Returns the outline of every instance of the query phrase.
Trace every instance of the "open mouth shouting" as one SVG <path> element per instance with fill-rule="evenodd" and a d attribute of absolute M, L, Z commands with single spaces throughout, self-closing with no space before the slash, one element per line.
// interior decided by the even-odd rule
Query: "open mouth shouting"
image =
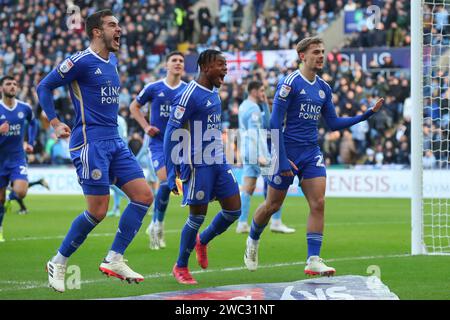
<path fill-rule="evenodd" d="M 113 40 L 113 44 L 118 47 L 120 47 L 120 35 L 116 36 L 114 36 Z"/>
<path fill-rule="evenodd" d="M 224 84 L 224 79 L 226 75 L 226 73 L 221 73 L 218 77 L 218 82 L 220 86 Z"/>

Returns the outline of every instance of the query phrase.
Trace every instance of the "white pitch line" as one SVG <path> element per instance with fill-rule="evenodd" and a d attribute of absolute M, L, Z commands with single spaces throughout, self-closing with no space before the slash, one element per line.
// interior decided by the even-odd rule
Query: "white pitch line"
<path fill-rule="evenodd" d="M 20 287 L 12 288 L 6 288 L 0 289 L 0 292 L 13 291 L 17 291 L 33 289 L 48 288 L 48 283 L 44 282 L 28 281 L 24 282 L 14 281 L 0 281 L 0 284 L 5 285 L 20 285 Z M 380 259 L 399 258 L 410 257 L 410 254 L 394 254 L 390 255 L 368 256 L 336 258 L 326 259 L 327 262 L 339 262 L 350 261 L 367 260 Z M 220 269 L 198 270 L 190 272 L 193 274 L 214 273 L 219 272 L 230 272 L 246 270 L 246 267 L 241 266 L 239 267 L 229 267 Z M 298 261 L 294 262 L 281 263 L 262 265 L 258 266 L 259 269 L 265 269 L 287 267 L 306 264 L 306 261 Z M 144 275 L 144 279 L 149 279 L 167 277 L 172 277 L 172 273 L 154 273 L 152 274 Z M 81 285 L 106 282 L 112 280 L 107 278 L 103 278 L 101 279 L 93 279 L 81 281 Z"/>
<path fill-rule="evenodd" d="M 32 241 L 47 240 L 64 239 L 65 235 L 57 235 L 55 236 L 33 237 L 29 237 L 15 238 L 7 239 L 8 243 L 10 241 Z M 116 234 L 114 233 L 91 233 L 93 234 L 89 234 L 88 237 L 101 237 L 112 236 Z"/>
<path fill-rule="evenodd" d="M 410 224 L 410 221 L 395 221 L 391 222 L 359 222 L 331 223 L 327 224 L 327 227 L 340 226 L 346 226 L 369 225 L 382 225 L 405 224 Z M 27 237 L 15 238 L 7 239 L 7 241 L 30 241 L 49 240 L 64 239 L 65 235 L 58 235 L 54 236 L 32 237 Z M 92 233 L 87 237 L 105 237 L 114 236 L 116 233 Z M 174 233 L 181 232 L 181 229 L 170 229 L 165 231 L 165 233 Z M 289 224 L 289 226 L 296 227 L 305 227 L 307 224 Z"/>

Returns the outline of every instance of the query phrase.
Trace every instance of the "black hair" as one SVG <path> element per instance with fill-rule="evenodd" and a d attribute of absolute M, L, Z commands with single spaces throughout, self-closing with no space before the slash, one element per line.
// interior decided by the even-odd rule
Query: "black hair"
<path fill-rule="evenodd" d="M 113 12 L 108 9 L 104 9 L 106 10 L 101 10 L 96 12 L 92 14 L 86 19 L 85 28 L 89 39 L 93 39 L 93 29 L 96 28 L 101 29 L 102 25 L 102 18 L 105 17 L 110 16 L 114 16 Z"/>
<path fill-rule="evenodd" d="M 14 77 L 13 77 L 9 75 L 6 75 L 1 78 L 0 79 L 0 86 L 3 85 L 4 81 L 9 80 L 15 80 Z"/>
<path fill-rule="evenodd" d="M 260 81 L 250 81 L 248 84 L 247 88 L 247 92 L 249 93 L 253 90 L 255 89 L 259 90 L 263 85 Z"/>
<path fill-rule="evenodd" d="M 200 70 L 206 65 L 216 60 L 217 56 L 221 55 L 222 54 L 220 51 L 211 49 L 207 49 L 200 54 L 198 58 L 197 63 L 200 69 Z"/>
<path fill-rule="evenodd" d="M 178 51 L 174 51 L 170 52 L 166 57 L 165 60 L 166 62 L 170 60 L 169 59 L 173 56 L 178 55 L 183 57 L 184 59 L 184 54 L 182 52 Z"/>

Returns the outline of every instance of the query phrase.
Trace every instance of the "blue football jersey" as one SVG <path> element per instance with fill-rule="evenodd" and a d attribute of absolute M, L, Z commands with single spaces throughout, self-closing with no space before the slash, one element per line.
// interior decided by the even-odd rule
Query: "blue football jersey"
<path fill-rule="evenodd" d="M 0 99 L 0 125 L 5 122 L 9 122 L 9 131 L 0 135 L 0 154 L 24 153 L 23 146 L 25 131 L 25 126 L 27 121 L 31 125 L 34 120 L 34 115 L 31 106 L 26 103 L 19 100 L 15 99 L 15 104 L 12 108 L 8 108 Z M 34 137 L 29 137 L 28 141 L 32 144 Z"/>
<path fill-rule="evenodd" d="M 150 112 L 150 125 L 157 127 L 161 132 L 150 139 L 150 146 L 154 146 L 159 145 L 162 149 L 164 134 L 171 111 L 172 101 L 179 92 L 183 91 L 187 84 L 183 80 L 176 87 L 172 87 L 167 84 L 166 79 L 164 79 L 148 84 L 144 87 L 136 98 L 136 101 L 142 106 L 151 101 Z"/>
<path fill-rule="evenodd" d="M 65 60 L 43 79 L 39 85 L 52 89 L 65 85 L 69 85 L 70 96 L 74 106 L 75 112 L 75 123 L 71 133 L 70 146 L 71 150 L 75 150 L 79 149 L 91 141 L 109 139 L 115 138 L 119 137 L 117 120 L 117 116 L 119 107 L 119 97 L 121 85 L 117 67 L 118 61 L 114 54 L 110 53 L 108 61 L 98 55 L 90 48 L 70 56 Z M 43 108 L 51 121 L 57 115 L 42 101 L 46 100 L 40 95 L 40 101 Z"/>
<path fill-rule="evenodd" d="M 299 146 L 309 146 L 318 144 L 318 127 L 321 116 L 324 115 L 325 119 L 333 114 L 336 115 L 335 108 L 332 101 L 332 91 L 330 86 L 317 75 L 313 83 L 303 77 L 298 69 L 280 81 L 274 99 L 274 104 L 284 105 L 286 109 L 285 127 L 283 132 L 285 144 L 291 144 Z"/>
<path fill-rule="evenodd" d="M 182 92 L 178 93 L 173 102 L 171 114 L 168 123 L 177 128 L 185 128 L 189 132 L 190 158 L 190 163 L 195 167 L 210 165 L 213 163 L 225 163 L 225 156 L 223 150 L 223 143 L 221 133 L 222 128 L 221 109 L 221 101 L 217 89 L 210 90 L 197 83 L 193 79 Z M 170 153 L 165 156 L 170 158 Z"/>
<path fill-rule="evenodd" d="M 299 153 L 305 147 L 318 147 L 318 124 L 322 116 L 330 130 L 339 130 L 350 126 L 367 119 L 375 113 L 371 109 L 367 110 L 364 114 L 353 117 L 343 118 L 337 117 L 335 107 L 332 101 L 332 91 L 330 86 L 322 79 L 317 74 L 312 82 L 307 79 L 297 70 L 282 79 L 279 83 L 274 97 L 273 110 L 271 117 L 271 129 L 282 129 L 283 131 L 279 138 L 280 143 L 279 150 L 280 168 L 284 171 L 290 169 L 290 165 L 286 156 L 286 149 L 297 150 Z M 282 126 L 283 119 L 280 117 L 284 117 L 284 125 Z"/>

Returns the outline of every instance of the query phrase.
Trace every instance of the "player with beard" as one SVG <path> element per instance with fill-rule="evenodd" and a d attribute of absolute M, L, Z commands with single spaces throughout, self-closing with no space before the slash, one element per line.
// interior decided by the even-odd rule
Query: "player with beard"
<path fill-rule="evenodd" d="M 28 153 L 33 152 L 33 147 L 37 131 L 37 124 L 31 106 L 24 102 L 16 99 L 17 91 L 17 82 L 12 76 L 4 76 L 0 81 L 0 86 L 2 94 L 2 100 L 0 100 L 0 242 L 4 242 L 2 225 L 5 212 L 10 212 L 11 204 L 12 199 L 20 201 L 25 197 L 29 187 L 28 180 L 26 157 L 24 151 Z M 6 189 L 11 181 L 12 189 L 5 204 Z M 28 140 L 24 145 L 25 128 L 28 121 Z"/>
<path fill-rule="evenodd" d="M 153 200 L 153 194 L 136 159 L 119 135 L 117 120 L 119 105 L 120 81 L 117 67 L 118 61 L 113 52 L 118 52 L 122 30 L 117 19 L 110 10 L 103 10 L 90 15 L 86 21 L 86 31 L 90 39 L 90 44 L 88 48 L 69 57 L 43 79 L 37 89 L 40 102 L 58 138 L 70 138 L 71 155 L 87 204 L 87 209 L 74 220 L 56 255 L 47 263 L 49 284 L 57 291 L 64 292 L 65 288 L 64 279 L 68 259 L 84 241 L 89 233 L 106 217 L 109 201 L 109 185 L 114 184 L 124 192 L 130 200 L 121 217 L 115 238 L 109 251 L 99 268 L 102 273 L 130 282 L 139 282 L 144 280 L 143 276 L 135 272 L 126 264 L 123 255 L 141 226 L 146 213 Z M 53 101 L 52 90 L 63 85 L 69 85 L 70 94 L 75 110 L 75 123 L 72 130 L 57 118 Z"/>

